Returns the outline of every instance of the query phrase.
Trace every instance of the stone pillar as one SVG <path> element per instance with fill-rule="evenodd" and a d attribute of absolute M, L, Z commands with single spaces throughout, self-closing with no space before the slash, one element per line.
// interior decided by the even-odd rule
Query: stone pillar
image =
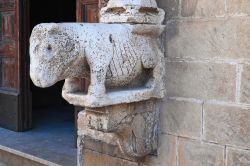
<path fill-rule="evenodd" d="M 123 162 L 128 161 L 137 163 L 138 162 L 143 161 L 143 157 L 153 152 L 157 151 L 159 126 L 159 104 L 157 100 L 148 100 L 135 103 L 122 104 L 98 108 L 87 108 L 79 113 L 78 118 L 78 145 L 79 149 L 78 154 L 79 158 L 78 163 L 81 165 L 88 166 L 88 162 L 92 166 L 92 162 L 87 161 L 86 155 L 96 155 L 95 151 L 101 156 L 105 154 Z M 108 165 L 111 164 L 109 160 Z"/>
<path fill-rule="evenodd" d="M 85 110 L 81 111 L 78 116 L 78 166 L 91 166 L 96 165 L 100 166 L 109 165 L 124 166 L 131 165 L 137 165 L 143 161 L 145 156 L 149 154 L 157 151 L 159 126 L 159 100 L 151 98 L 144 101 L 134 102 L 132 99 L 130 103 L 125 103 L 106 106 L 98 108 L 99 107 L 86 107 Z M 134 1 L 110 0 L 107 6 L 101 10 L 101 16 L 100 21 L 106 23 L 114 23 L 125 24 L 130 23 L 139 24 L 144 31 L 149 28 L 151 32 L 157 32 L 157 27 L 151 28 L 152 27 L 142 24 L 159 24 L 163 21 L 164 15 L 163 10 L 157 8 L 157 4 L 154 0 L 142 1 Z M 164 90 L 159 86 L 160 89 Z"/>

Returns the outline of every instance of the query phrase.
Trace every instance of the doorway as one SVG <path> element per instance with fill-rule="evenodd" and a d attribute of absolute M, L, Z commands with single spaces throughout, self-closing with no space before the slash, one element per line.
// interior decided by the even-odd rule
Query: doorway
<path fill-rule="evenodd" d="M 31 91 L 32 105 L 32 118 L 30 117 L 30 109 L 25 109 L 30 107 L 30 103 L 22 102 L 24 97 L 30 99 L 30 93 L 25 93 L 19 96 L 12 92 L 10 98 L 5 98 L 5 100 L 1 100 L 1 85 L 0 88 L 0 115 L 1 115 L 1 111 L 6 114 L 6 116 L 0 116 L 0 124 L 1 126 L 1 120 L 7 124 L 13 125 L 9 128 L 17 131 L 26 131 L 26 132 L 19 133 L 6 130 L 0 127 L 0 145 L 12 149 L 14 149 L 23 154 L 37 157 L 44 160 L 61 165 L 76 165 L 76 153 L 74 133 L 75 133 L 74 120 L 74 107 L 66 102 L 61 96 L 63 81 L 49 88 L 43 89 L 36 87 L 29 78 L 29 73 L 27 70 L 29 63 L 28 48 L 28 36 L 30 36 L 31 31 L 35 25 L 45 22 L 75 22 L 76 4 L 74 0 L 24 0 L 17 0 L 18 3 L 23 12 L 17 20 L 20 24 L 20 30 L 15 21 L 9 22 L 11 25 L 16 26 L 15 30 L 20 31 L 21 38 L 20 43 L 22 50 L 21 52 L 22 57 L 18 59 L 21 65 L 22 64 L 24 69 L 20 73 L 23 88 L 21 92 Z M 26 127 L 25 129 L 15 127 L 20 125 L 21 122 L 30 124 L 31 119 L 33 122 L 33 126 L 31 130 L 27 131 L 30 127 Z M 10 73 L 18 73 L 19 71 L 9 65 Z M 11 20 L 13 16 L 8 13 L 7 18 Z M 10 74 L 8 74 L 8 78 L 12 78 Z M 20 107 L 21 107 L 23 112 L 20 113 Z M 7 0 L 3 2 L 11 1 L 10 2 L 14 0 Z M 18 98 L 11 98 L 16 95 Z M 19 105 L 14 105 L 13 103 L 17 103 Z M 8 119 L 4 117 L 12 117 Z M 27 114 L 29 115 L 22 118 Z M 6 10 L 10 10 L 8 7 Z M 29 19 L 29 24 L 27 23 Z"/>
<path fill-rule="evenodd" d="M 59 82 L 53 86 L 45 89 L 39 88 L 34 85 L 30 79 L 31 90 L 32 94 L 32 99 L 33 129 L 44 123 L 48 123 L 49 120 L 53 120 L 53 116 L 56 120 L 58 123 L 62 117 L 61 121 L 72 121 L 74 124 L 74 106 L 70 105 L 62 98 L 61 94 L 62 88 L 64 81 Z M 48 23 L 53 22 L 57 23 L 64 22 L 76 22 L 76 2 L 71 0 L 44 0 L 40 1 L 36 0 L 30 0 L 30 33 L 35 25 L 42 23 Z"/>

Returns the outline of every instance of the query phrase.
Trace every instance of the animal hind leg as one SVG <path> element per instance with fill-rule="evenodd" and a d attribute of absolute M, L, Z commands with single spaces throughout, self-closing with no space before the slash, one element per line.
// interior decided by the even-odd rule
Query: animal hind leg
<path fill-rule="evenodd" d="M 153 74 L 151 78 L 150 77 L 147 83 L 146 82 L 146 87 L 147 89 L 151 89 L 152 97 L 155 97 L 160 98 L 164 97 L 165 93 L 164 78 L 163 78 L 165 74 L 165 65 L 164 56 L 162 52 L 160 51 L 158 51 L 158 55 L 157 57 L 153 57 L 153 59 L 157 59 L 157 61 L 151 63 L 153 64 L 151 66 L 150 63 L 145 63 L 148 62 L 144 60 L 143 63 L 144 68 L 152 68 L 153 70 Z M 150 60 L 150 57 L 149 59 L 146 60 Z"/>

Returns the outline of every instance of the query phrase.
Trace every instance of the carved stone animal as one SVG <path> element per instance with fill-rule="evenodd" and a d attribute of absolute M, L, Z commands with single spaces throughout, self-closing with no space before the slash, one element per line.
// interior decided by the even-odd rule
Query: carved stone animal
<path fill-rule="evenodd" d="M 152 69 L 157 68 L 151 79 L 147 80 L 149 88 L 158 81 L 153 79 L 162 79 L 160 73 L 163 68 L 163 56 L 159 48 L 156 40 L 163 30 L 164 26 L 158 28 L 152 25 L 106 24 L 99 24 L 63 23 L 59 24 L 53 23 L 44 23 L 36 26 L 33 30 L 30 39 L 30 76 L 35 85 L 42 87 L 47 87 L 52 85 L 61 80 L 71 78 L 85 78 L 90 79 L 90 85 L 88 91 L 88 95 L 100 97 L 104 96 L 106 90 L 105 85 L 111 87 L 126 87 L 132 82 L 139 78 L 145 69 Z M 160 78 L 155 78 L 158 71 Z M 158 80 L 160 83 L 162 80 Z"/>

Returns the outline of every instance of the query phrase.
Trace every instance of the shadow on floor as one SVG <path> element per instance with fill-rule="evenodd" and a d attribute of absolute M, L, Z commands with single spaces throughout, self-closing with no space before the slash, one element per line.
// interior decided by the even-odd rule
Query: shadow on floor
<path fill-rule="evenodd" d="M 76 166 L 76 154 L 77 152 L 74 146 L 74 113 L 72 107 L 64 107 L 62 108 L 52 108 L 40 109 L 34 110 L 34 128 L 31 130 L 26 132 L 20 133 L 15 132 L 0 128 L 0 145 L 26 153 L 49 161 L 60 165 L 71 166 Z"/>

